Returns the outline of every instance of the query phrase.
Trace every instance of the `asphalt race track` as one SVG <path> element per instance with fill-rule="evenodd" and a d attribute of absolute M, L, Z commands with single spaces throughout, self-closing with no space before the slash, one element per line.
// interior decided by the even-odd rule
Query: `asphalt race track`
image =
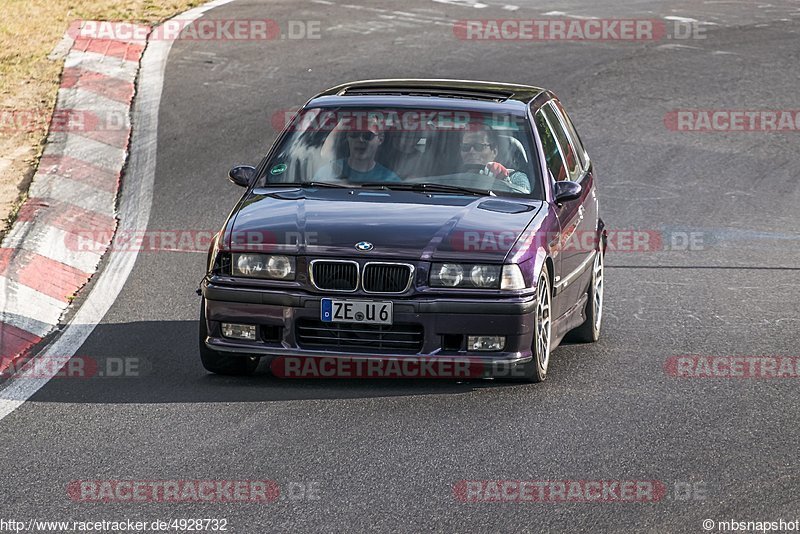
<path fill-rule="evenodd" d="M 55 378 L 0 423 L 0 516 L 57 520 L 227 518 L 231 532 L 477 531 L 576 532 L 703 532 L 703 520 L 788 521 L 800 518 L 798 450 L 800 407 L 797 378 L 691 378 L 671 376 L 667 362 L 679 356 L 800 356 L 800 244 L 798 131 L 692 132 L 669 129 L 665 117 L 675 110 L 799 110 L 800 6 L 797 2 L 636 1 L 627 6 L 610 0 L 522 1 L 486 0 L 480 9 L 465 1 L 239 0 L 207 12 L 207 18 L 319 21 L 319 39 L 176 41 L 168 58 L 160 110 L 155 184 L 149 230 L 216 230 L 242 191 L 226 180 L 227 170 L 236 163 L 257 163 L 275 137 L 274 117 L 331 85 L 366 78 L 423 77 L 508 81 L 547 87 L 557 93 L 571 114 L 597 167 L 601 213 L 610 229 L 641 232 L 653 241 L 642 250 L 613 250 L 607 255 L 606 306 L 602 338 L 596 345 L 563 345 L 554 352 L 545 384 L 379 380 L 278 380 L 262 369 L 250 379 L 213 376 L 204 371 L 197 355 L 198 283 L 203 275 L 205 253 L 142 251 L 118 299 L 78 352 L 88 358 L 138 361 L 139 377 Z M 457 39 L 452 28 L 457 20 L 543 17 L 694 19 L 705 38 L 640 42 L 488 41 Z M 72 480 L 275 480 L 282 496 L 273 503 L 74 502 L 66 490 Z M 665 494 L 653 502 L 460 502 L 452 489 L 461 480 L 657 481 Z"/>

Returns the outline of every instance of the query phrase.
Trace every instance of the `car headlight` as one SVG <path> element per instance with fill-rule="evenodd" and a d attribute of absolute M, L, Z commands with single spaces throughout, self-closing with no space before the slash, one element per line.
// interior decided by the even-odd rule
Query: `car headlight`
<path fill-rule="evenodd" d="M 436 263 L 431 266 L 430 285 L 434 287 L 453 287 L 487 289 L 501 289 L 501 279 L 503 272 L 503 266 L 497 265 L 475 264 L 441 263 Z"/>
<path fill-rule="evenodd" d="M 238 254 L 233 254 L 232 269 L 232 275 L 237 276 L 282 280 L 293 280 L 295 277 L 295 261 L 294 257 L 281 255 L 272 255 L 249 253 L 240 253 Z"/>
<path fill-rule="evenodd" d="M 464 270 L 462 266 L 458 264 L 447 263 L 443 264 L 434 264 L 431 276 L 431 286 L 450 287 L 457 287 L 463 282 L 464 274 Z"/>
<path fill-rule="evenodd" d="M 496 288 L 501 272 L 500 266 L 492 265 L 476 265 L 472 267 L 470 274 L 470 279 L 473 285 L 482 288 Z"/>

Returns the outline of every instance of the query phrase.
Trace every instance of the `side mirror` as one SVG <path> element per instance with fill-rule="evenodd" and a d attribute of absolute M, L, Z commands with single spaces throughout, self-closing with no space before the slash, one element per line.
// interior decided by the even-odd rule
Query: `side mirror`
<path fill-rule="evenodd" d="M 256 174 L 256 170 L 254 167 L 246 165 L 238 165 L 231 169 L 228 174 L 228 179 L 235 184 L 239 186 L 245 187 L 249 186 Z"/>
<path fill-rule="evenodd" d="M 571 181 L 560 181 L 554 183 L 554 194 L 556 202 L 562 202 L 574 200 L 580 198 L 582 191 L 582 187 L 579 183 Z"/>

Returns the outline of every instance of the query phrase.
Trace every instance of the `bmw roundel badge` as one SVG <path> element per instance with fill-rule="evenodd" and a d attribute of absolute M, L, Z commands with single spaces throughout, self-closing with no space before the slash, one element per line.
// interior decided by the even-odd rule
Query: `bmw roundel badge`
<path fill-rule="evenodd" d="M 355 244 L 355 248 L 360 251 L 369 251 L 373 249 L 374 247 L 372 243 L 366 241 L 362 241 Z"/>

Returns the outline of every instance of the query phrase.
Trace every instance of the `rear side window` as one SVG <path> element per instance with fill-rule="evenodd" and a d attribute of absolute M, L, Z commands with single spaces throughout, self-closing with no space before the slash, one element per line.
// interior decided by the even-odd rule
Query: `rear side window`
<path fill-rule="evenodd" d="M 569 180 L 577 180 L 582 172 L 582 168 L 576 152 L 570 143 L 558 117 L 553 109 L 550 105 L 546 105 L 541 108 L 552 130 L 562 154 L 566 167 Z"/>
<path fill-rule="evenodd" d="M 555 107 L 565 126 L 574 147 L 580 160 L 583 169 L 588 169 L 588 155 L 584 146 L 569 116 L 559 101 L 552 101 L 552 103 Z"/>
<path fill-rule="evenodd" d="M 547 167 L 556 181 L 568 180 L 568 174 L 554 135 L 550 127 L 541 110 L 538 110 L 535 115 L 536 127 L 542 142 Z"/>

